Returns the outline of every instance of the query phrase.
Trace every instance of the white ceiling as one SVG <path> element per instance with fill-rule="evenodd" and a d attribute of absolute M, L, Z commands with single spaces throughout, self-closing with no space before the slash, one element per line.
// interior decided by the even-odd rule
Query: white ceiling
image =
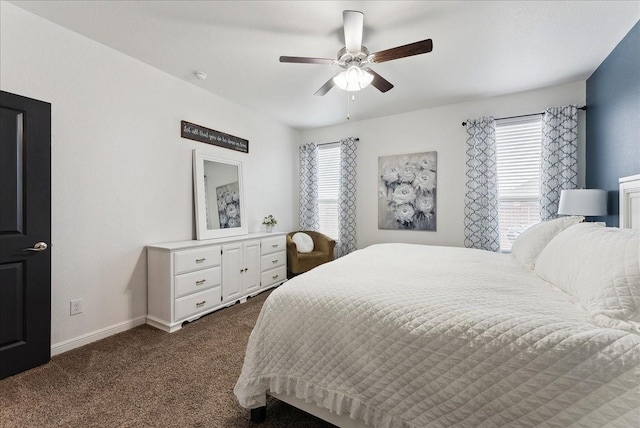
<path fill-rule="evenodd" d="M 626 1 L 242 1 L 12 1 L 18 6 L 218 95 L 298 129 L 321 127 L 345 122 L 348 95 L 336 87 L 323 97 L 313 96 L 314 92 L 339 70 L 337 66 L 278 63 L 280 55 L 334 58 L 343 44 L 342 11 L 348 9 L 364 11 L 364 45 L 374 52 L 429 38 L 433 40 L 434 52 L 375 65 L 373 69 L 396 86 L 384 95 L 371 86 L 356 94 L 356 102 L 351 104 L 351 120 L 359 120 L 549 86 L 587 78 L 640 18 L 640 0 Z M 208 73 L 207 81 L 197 81 L 192 73 L 197 70 Z"/>

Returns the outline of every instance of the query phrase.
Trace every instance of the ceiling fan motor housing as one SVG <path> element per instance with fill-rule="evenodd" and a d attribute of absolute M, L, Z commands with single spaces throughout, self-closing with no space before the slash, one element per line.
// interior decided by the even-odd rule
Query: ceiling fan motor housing
<path fill-rule="evenodd" d="M 370 62 L 369 59 L 369 50 L 362 44 L 360 52 L 354 53 L 349 51 L 344 47 L 338 51 L 337 56 L 337 63 L 341 68 L 346 69 L 353 65 L 357 66 L 361 68 Z"/>

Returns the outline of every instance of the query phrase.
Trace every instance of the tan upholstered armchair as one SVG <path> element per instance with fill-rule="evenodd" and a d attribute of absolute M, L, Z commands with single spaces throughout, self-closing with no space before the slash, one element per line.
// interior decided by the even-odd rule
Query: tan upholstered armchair
<path fill-rule="evenodd" d="M 299 253 L 296 244 L 291 238 L 296 232 L 289 233 L 286 238 L 287 252 L 287 264 L 289 277 L 294 276 L 307 271 L 319 265 L 334 260 L 334 248 L 336 244 L 335 240 L 321 233 L 313 231 L 302 231 L 312 238 L 314 245 L 313 251 L 309 253 Z"/>

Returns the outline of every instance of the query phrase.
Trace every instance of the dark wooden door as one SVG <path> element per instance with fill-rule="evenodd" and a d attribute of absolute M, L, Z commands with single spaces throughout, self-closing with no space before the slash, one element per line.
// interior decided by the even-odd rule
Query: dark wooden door
<path fill-rule="evenodd" d="M 0 91 L 0 379 L 48 362 L 50 358 L 51 300 L 51 241 L 51 104 Z"/>

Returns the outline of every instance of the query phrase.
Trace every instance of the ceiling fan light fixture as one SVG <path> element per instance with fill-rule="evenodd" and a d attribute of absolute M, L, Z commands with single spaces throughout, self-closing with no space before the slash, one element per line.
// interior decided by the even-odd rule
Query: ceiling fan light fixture
<path fill-rule="evenodd" d="M 352 65 L 345 70 L 334 77 L 334 83 L 341 89 L 351 92 L 358 91 L 368 86 L 373 80 L 373 75 L 372 75 L 356 65 Z"/>

